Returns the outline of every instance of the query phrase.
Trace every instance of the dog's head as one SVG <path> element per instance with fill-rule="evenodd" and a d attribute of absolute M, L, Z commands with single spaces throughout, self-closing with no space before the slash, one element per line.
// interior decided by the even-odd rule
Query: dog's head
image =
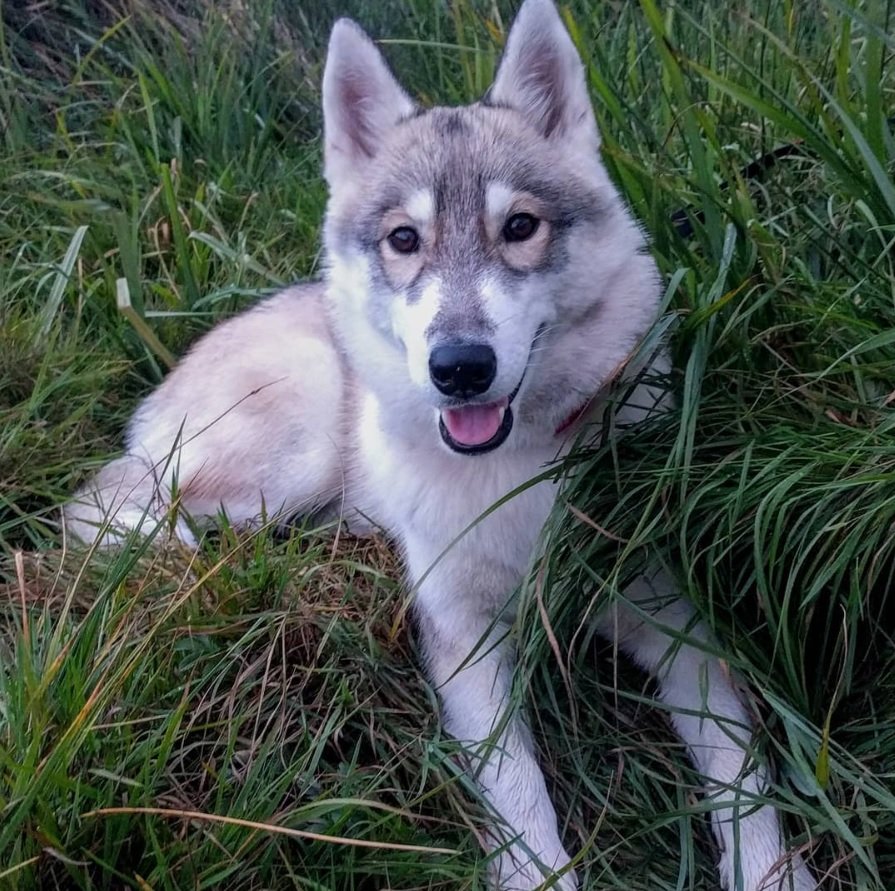
<path fill-rule="evenodd" d="M 324 79 L 325 173 L 330 189 L 325 238 L 330 296 L 338 329 L 351 362 L 403 432 L 421 438 L 436 430 L 454 452 L 473 454 L 549 436 L 605 381 L 653 320 L 657 299 L 655 268 L 643 251 L 643 238 L 612 186 L 599 159 L 599 135 L 587 91 L 584 68 L 551 0 L 526 0 L 513 26 L 495 81 L 483 100 L 467 107 L 420 109 L 399 86 L 377 49 L 355 23 L 343 19 L 333 27 Z"/>

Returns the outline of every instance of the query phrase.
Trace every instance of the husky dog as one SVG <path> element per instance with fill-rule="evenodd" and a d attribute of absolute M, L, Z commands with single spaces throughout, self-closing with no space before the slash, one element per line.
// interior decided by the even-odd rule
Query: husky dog
<path fill-rule="evenodd" d="M 557 491 L 546 479 L 507 499 L 463 536 L 468 526 L 566 451 L 585 407 L 594 401 L 656 319 L 660 293 L 659 277 L 639 228 L 603 169 L 584 68 L 551 0 L 525 0 L 509 36 L 494 84 L 482 101 L 466 107 L 421 109 L 399 86 L 374 44 L 352 21 L 340 20 L 332 31 L 324 77 L 325 171 L 330 193 L 325 225 L 326 281 L 289 288 L 207 334 L 138 410 L 128 430 L 126 455 L 106 466 L 64 511 L 68 532 L 87 541 L 162 520 L 176 498 L 190 516 L 214 518 L 222 509 L 233 523 L 250 523 L 263 514 L 312 514 L 328 508 L 342 517 L 370 517 L 398 541 L 417 592 L 414 606 L 430 675 L 439 692 L 447 730 L 467 745 L 482 793 L 495 815 L 490 841 L 492 885 L 503 890 L 577 886 L 527 728 L 517 715 L 504 716 L 513 668 L 506 632 L 513 615 L 508 600 L 526 572 Z M 600 629 L 658 680 L 660 696 L 717 805 L 711 812 L 723 888 L 732 891 L 818 887 L 798 855 L 787 855 L 775 809 L 755 802 L 766 784 L 762 771 L 749 756 L 750 719 L 720 662 L 706 652 L 707 632 L 660 574 L 640 578 L 600 620 Z M 630 421 L 664 398 L 640 383 L 621 417 Z"/>

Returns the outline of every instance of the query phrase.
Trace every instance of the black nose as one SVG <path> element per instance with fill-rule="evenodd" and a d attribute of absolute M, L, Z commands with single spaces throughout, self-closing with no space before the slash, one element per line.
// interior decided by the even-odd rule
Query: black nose
<path fill-rule="evenodd" d="M 487 391 L 496 376 L 497 360 L 494 350 L 490 346 L 482 344 L 451 344 L 436 347 L 431 353 L 429 359 L 429 368 L 431 380 L 440 392 L 446 395 L 464 398 L 481 394 Z"/>

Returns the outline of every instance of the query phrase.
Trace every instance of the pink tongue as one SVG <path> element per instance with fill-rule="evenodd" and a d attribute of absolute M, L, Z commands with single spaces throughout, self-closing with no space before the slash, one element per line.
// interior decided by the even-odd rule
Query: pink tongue
<path fill-rule="evenodd" d="M 462 445 L 473 446 L 482 444 L 490 440 L 499 430 L 502 420 L 502 409 L 507 407 L 508 400 L 485 405 L 470 405 L 454 409 L 446 409 L 441 412 L 444 424 L 454 441 Z"/>

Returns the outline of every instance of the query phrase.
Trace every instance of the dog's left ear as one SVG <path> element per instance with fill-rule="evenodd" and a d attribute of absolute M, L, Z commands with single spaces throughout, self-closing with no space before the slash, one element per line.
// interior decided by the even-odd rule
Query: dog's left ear
<path fill-rule="evenodd" d="M 379 50 L 359 26 L 353 20 L 342 18 L 335 23 L 330 38 L 323 80 L 324 142 L 324 174 L 331 186 L 349 176 L 376 154 L 387 131 L 405 117 L 413 113 L 415 106 L 396 80 Z"/>
<path fill-rule="evenodd" d="M 579 141 L 596 149 L 599 145 L 599 134 L 587 88 L 584 66 L 552 0 L 525 0 L 511 28 L 495 80 L 484 100 L 485 104 L 507 105 L 521 112 L 544 137 Z"/>

